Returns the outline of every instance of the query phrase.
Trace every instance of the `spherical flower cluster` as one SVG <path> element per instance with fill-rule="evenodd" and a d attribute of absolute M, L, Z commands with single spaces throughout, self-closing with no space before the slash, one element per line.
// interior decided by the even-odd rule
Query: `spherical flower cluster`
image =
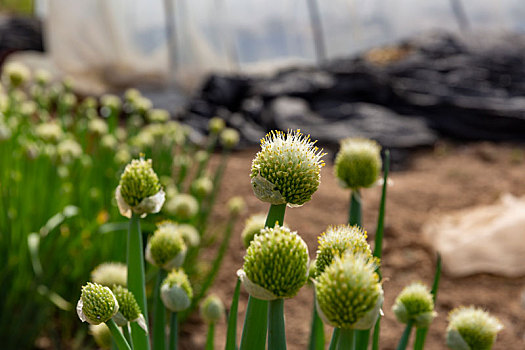
<path fill-rule="evenodd" d="M 243 198 L 239 196 L 237 196 L 230 198 L 230 199 L 227 203 L 228 210 L 230 214 L 230 215 L 235 216 L 239 215 L 244 210 L 246 206 L 245 202 Z"/>
<path fill-rule="evenodd" d="M 165 194 L 161 188 L 159 178 L 152 168 L 152 164 L 151 160 L 137 159 L 127 165 L 121 177 L 119 185 L 116 190 L 116 198 L 120 213 L 129 218 L 133 212 L 139 215 L 144 216 L 150 213 L 156 213 L 160 211 L 165 199 Z"/>
<path fill-rule="evenodd" d="M 246 219 L 244 228 L 241 234 L 242 241 L 245 248 L 248 248 L 252 240 L 254 239 L 255 235 L 259 234 L 261 230 L 265 227 L 266 215 L 262 214 L 255 214 Z"/>
<path fill-rule="evenodd" d="M 154 233 L 147 245 L 146 250 L 146 259 L 152 264 L 163 268 L 167 270 L 181 266 L 185 259 L 187 248 L 181 233 L 177 229 L 176 227 L 165 225 L 161 225 Z"/>
<path fill-rule="evenodd" d="M 182 269 L 173 269 L 168 275 L 161 284 L 161 298 L 166 308 L 173 312 L 178 312 L 186 309 L 190 306 L 193 295 L 193 291 L 188 278 Z"/>
<path fill-rule="evenodd" d="M 77 304 L 76 310 L 79 317 L 83 322 L 87 322 L 94 325 L 106 322 L 114 316 L 119 311 L 119 306 L 115 296 L 109 288 L 96 283 L 92 283 L 88 282 L 85 286 L 82 287 L 81 297 Z"/>
<path fill-rule="evenodd" d="M 167 229 L 177 231 L 179 232 L 187 246 L 198 246 L 200 242 L 200 237 L 199 233 L 195 227 L 189 224 L 179 224 L 173 221 L 169 220 L 164 220 L 157 224 L 158 229 Z"/>
<path fill-rule="evenodd" d="M 218 296 L 214 295 L 209 295 L 202 303 L 200 309 L 200 313 L 202 318 L 209 324 L 215 323 L 220 320 L 223 316 L 225 311 L 224 306 L 221 300 Z"/>
<path fill-rule="evenodd" d="M 64 134 L 62 129 L 59 124 L 52 122 L 47 123 L 43 123 L 36 126 L 35 130 L 35 134 L 44 141 L 47 142 L 56 143 L 61 140 Z"/>
<path fill-rule="evenodd" d="M 52 78 L 52 76 L 50 72 L 44 69 L 38 69 L 35 71 L 35 75 L 34 75 L 36 83 L 41 86 L 45 86 L 48 85 Z"/>
<path fill-rule="evenodd" d="M 95 118 L 91 120 L 90 120 L 88 124 L 88 129 L 90 133 L 100 136 L 108 133 L 108 127 L 107 123 L 103 120 L 99 118 Z"/>
<path fill-rule="evenodd" d="M 208 123 L 208 128 L 211 134 L 218 134 L 225 128 L 225 124 L 224 120 L 218 117 L 214 117 L 210 119 Z"/>
<path fill-rule="evenodd" d="M 277 225 L 273 228 L 265 228 L 254 238 L 246 252 L 243 268 L 237 272 L 247 291 L 254 297 L 265 300 L 272 300 L 280 298 L 290 298 L 296 295 L 299 290 L 306 282 L 308 274 L 308 248 L 303 239 L 295 232 L 290 231 L 287 227 Z"/>
<path fill-rule="evenodd" d="M 417 328 L 424 328 L 428 327 L 437 314 L 434 310 L 434 304 L 432 295 L 425 285 L 416 282 L 404 288 L 396 299 L 392 310 L 399 321 L 406 324 L 410 321 L 414 322 L 414 326 Z"/>
<path fill-rule="evenodd" d="M 347 329 L 370 329 L 374 324 L 379 314 L 383 299 L 383 293 L 379 278 L 375 270 L 375 265 L 365 257 L 351 254 L 347 254 L 342 257 L 336 257 L 331 265 L 327 267 L 323 273 L 319 275 L 315 282 L 317 309 L 321 318 L 327 323 L 335 327 Z"/>
<path fill-rule="evenodd" d="M 212 192 L 213 188 L 213 184 L 212 180 L 208 177 L 200 177 L 192 182 L 191 187 L 192 192 L 195 196 L 199 198 L 203 198 L 207 196 Z"/>
<path fill-rule="evenodd" d="M 273 204 L 288 204 L 288 206 L 300 206 L 309 200 L 320 184 L 320 170 L 325 165 L 321 159 L 324 154 L 313 144 L 309 137 L 302 134 L 298 131 L 285 133 L 278 131 L 269 132 L 261 142 L 261 149 L 252 162 L 251 177 L 252 188 L 255 194 L 260 200 Z"/>
<path fill-rule="evenodd" d="M 487 312 L 474 307 L 461 307 L 452 310 L 449 316 L 449 325 L 447 329 L 447 343 L 448 347 L 454 350 L 490 350 L 496 339 L 497 333 L 504 328 L 498 319 L 492 316 Z"/>
<path fill-rule="evenodd" d="M 335 159 L 335 174 L 343 187 L 354 189 L 370 187 L 377 181 L 382 165 L 380 154 L 381 147 L 378 143 L 372 140 L 360 138 L 348 138 L 341 141 L 341 147 Z"/>
<path fill-rule="evenodd" d="M 163 109 L 152 109 L 147 112 L 147 118 L 149 122 L 154 123 L 164 123 L 168 121 L 170 117 L 170 115 L 168 111 Z"/>
<path fill-rule="evenodd" d="M 179 220 L 184 221 L 192 219 L 197 214 L 199 209 L 199 205 L 195 197 L 189 194 L 177 194 L 174 198 L 167 202 L 165 208 L 165 212 L 175 216 Z"/>
<path fill-rule="evenodd" d="M 362 230 L 359 226 L 343 225 L 336 226 L 329 226 L 326 231 L 318 239 L 319 246 L 317 251 L 316 264 L 316 273 L 318 277 L 333 261 L 335 257 L 340 257 L 347 253 L 360 254 L 369 259 L 372 259 L 372 253 L 369 245 L 367 241 L 367 236 L 366 231 Z"/>
<path fill-rule="evenodd" d="M 130 322 L 137 322 L 147 333 L 147 325 L 145 319 L 135 298 L 133 294 L 129 290 L 124 287 L 120 286 L 113 286 L 112 291 L 116 298 L 119 306 L 119 309 L 117 313 L 114 317 L 116 324 L 122 327 L 126 325 Z"/>
<path fill-rule="evenodd" d="M 30 77 L 30 72 L 28 68 L 24 65 L 18 62 L 9 62 L 4 66 L 3 70 L 2 79 L 4 83 L 13 88 L 16 88 L 24 84 Z"/>
<path fill-rule="evenodd" d="M 227 149 L 231 149 L 235 147 L 239 143 L 240 137 L 239 133 L 237 130 L 230 128 L 225 128 L 220 135 L 220 141 L 222 146 Z"/>
<path fill-rule="evenodd" d="M 106 286 L 111 287 L 114 285 L 119 285 L 125 287 L 127 286 L 127 267 L 125 264 L 117 262 L 107 262 L 99 265 L 91 272 L 91 280 L 96 283 Z"/>
<path fill-rule="evenodd" d="M 74 160 L 80 158 L 83 153 L 82 148 L 79 143 L 72 139 L 66 139 L 62 141 L 57 145 L 57 153 L 63 163 L 70 163 Z"/>

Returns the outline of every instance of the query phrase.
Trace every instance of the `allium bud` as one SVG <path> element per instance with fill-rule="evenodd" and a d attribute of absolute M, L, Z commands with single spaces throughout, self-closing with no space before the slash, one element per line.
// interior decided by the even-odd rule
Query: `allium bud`
<path fill-rule="evenodd" d="M 137 322 L 141 328 L 148 332 L 147 324 L 138 304 L 133 294 L 129 290 L 124 287 L 120 286 L 113 286 L 112 291 L 116 298 L 119 306 L 119 309 L 117 313 L 114 317 L 115 322 L 121 327 L 126 325 L 130 322 Z"/>
<path fill-rule="evenodd" d="M 189 220 L 195 216 L 199 210 L 199 206 L 197 200 L 192 196 L 188 194 L 178 194 L 172 199 L 166 203 L 165 210 L 168 213 L 177 217 L 177 219 L 184 221 Z"/>
<path fill-rule="evenodd" d="M 149 122 L 154 123 L 164 123 L 168 121 L 170 117 L 170 115 L 168 111 L 163 109 L 152 109 L 147 112 L 147 118 Z"/>
<path fill-rule="evenodd" d="M 244 247 L 248 248 L 252 240 L 254 239 L 255 235 L 259 234 L 261 230 L 265 227 L 266 215 L 262 214 L 256 214 L 251 216 L 246 219 L 243 231 L 241 233 L 241 237 Z"/>
<path fill-rule="evenodd" d="M 154 233 L 147 245 L 146 250 L 146 259 L 152 264 L 163 268 L 167 270 L 181 266 L 185 259 L 187 248 L 182 236 L 175 226 L 161 225 Z"/>
<path fill-rule="evenodd" d="M 114 285 L 127 286 L 127 267 L 125 264 L 117 262 L 107 262 L 99 265 L 91 272 L 91 280 L 96 283 L 106 286 L 111 287 Z"/>
<path fill-rule="evenodd" d="M 161 288 L 161 298 L 166 308 L 173 312 L 178 312 L 186 309 L 190 306 L 193 293 L 190 283 L 187 276 L 182 269 L 174 269 L 167 276 L 162 283 Z"/>
<path fill-rule="evenodd" d="M 199 198 L 201 198 L 205 197 L 210 194 L 213 189 L 213 184 L 212 180 L 208 177 L 202 177 L 193 181 L 191 185 L 191 189 L 193 194 Z"/>
<path fill-rule="evenodd" d="M 452 310 L 449 316 L 449 325 L 447 329 L 447 343 L 448 347 L 454 350 L 490 350 L 495 342 L 497 334 L 503 327 L 499 320 L 483 310 L 470 306 L 472 307 L 460 307 Z"/>
<path fill-rule="evenodd" d="M 226 128 L 221 132 L 220 137 L 220 141 L 222 146 L 227 149 L 231 149 L 235 147 L 239 143 L 240 137 L 239 133 L 237 130 L 230 128 Z"/>
<path fill-rule="evenodd" d="M 224 120 L 218 117 L 214 117 L 209 120 L 208 127 L 210 133 L 214 134 L 218 134 L 225 128 L 225 124 Z"/>
<path fill-rule="evenodd" d="M 317 251 L 316 264 L 316 268 L 317 276 L 321 274 L 333 261 L 335 257 L 340 257 L 347 253 L 360 254 L 372 260 L 372 253 L 369 245 L 367 241 L 367 233 L 358 226 L 344 225 L 339 225 L 337 226 L 329 226 L 326 231 L 319 236 L 318 241 L 319 246 Z"/>
<path fill-rule="evenodd" d="M 57 153 L 63 163 L 69 163 L 76 159 L 80 158 L 82 156 L 83 152 L 82 148 L 79 143 L 72 139 L 65 139 L 58 144 L 57 149 Z"/>
<path fill-rule="evenodd" d="M 425 285 L 416 282 L 404 288 L 396 299 L 392 309 L 397 319 L 401 322 L 406 324 L 410 321 L 413 321 L 416 328 L 424 328 L 428 327 L 437 314 L 434 310 L 434 304 L 432 295 Z"/>
<path fill-rule="evenodd" d="M 246 205 L 244 200 L 243 198 L 239 196 L 235 196 L 230 199 L 227 204 L 228 210 L 230 214 L 230 215 L 234 216 L 238 215 L 244 210 Z"/>
<path fill-rule="evenodd" d="M 127 165 L 121 177 L 119 185 L 116 190 L 116 198 L 120 213 L 124 216 L 131 217 L 132 212 L 144 216 L 150 213 L 156 213 L 160 211 L 165 199 L 165 194 L 161 188 L 159 178 L 152 168 L 152 164 L 151 160 L 137 159 Z"/>
<path fill-rule="evenodd" d="M 102 137 L 100 141 L 101 146 L 107 149 L 112 150 L 113 150 L 117 147 L 118 143 L 116 137 L 111 134 L 107 134 L 103 136 Z"/>
<path fill-rule="evenodd" d="M 89 132 L 93 134 L 98 136 L 107 134 L 108 132 L 108 127 L 107 123 L 103 120 L 99 118 L 95 118 L 91 120 L 90 120 L 88 124 L 88 128 Z"/>
<path fill-rule="evenodd" d="M 95 341 L 96 344 L 103 349 L 110 349 L 112 344 L 112 338 L 111 333 L 109 329 L 106 324 L 102 323 L 101 324 L 95 325 L 89 325 L 89 332 L 93 337 Z"/>
<path fill-rule="evenodd" d="M 50 72 L 44 69 L 37 69 L 35 72 L 35 80 L 37 84 L 41 86 L 45 86 L 48 85 L 52 78 L 52 76 Z"/>
<path fill-rule="evenodd" d="M 272 300 L 280 298 L 290 298 L 296 295 L 299 290 L 306 282 L 308 274 L 308 248 L 303 239 L 296 232 L 292 232 L 286 227 L 277 225 L 273 228 L 265 228 L 254 238 L 246 252 L 243 268 L 237 272 L 246 290 L 254 297 L 264 300 Z"/>
<path fill-rule="evenodd" d="M 382 165 L 380 154 L 381 147 L 378 143 L 372 140 L 360 138 L 348 138 L 341 141 L 341 146 L 335 160 L 335 174 L 343 187 L 354 189 L 370 187 L 377 181 Z"/>
<path fill-rule="evenodd" d="M 114 316 L 119 311 L 119 306 L 115 296 L 109 288 L 96 283 L 92 283 L 88 282 L 82 289 L 81 297 L 78 302 L 76 307 L 77 313 L 81 321 L 90 323 L 94 325 L 106 322 Z"/>
<path fill-rule="evenodd" d="M 64 133 L 60 125 L 51 121 L 50 123 L 43 123 L 36 126 L 35 131 L 36 135 L 40 138 L 46 142 L 50 142 L 55 143 L 62 139 Z"/>
<path fill-rule="evenodd" d="M 347 254 L 342 257 L 336 257 L 332 264 L 328 266 L 315 282 L 317 306 L 318 313 L 324 322 L 338 328 L 351 329 L 369 329 L 374 325 L 379 314 L 383 299 L 383 293 L 379 278 L 375 270 L 375 265 L 366 258 L 358 255 Z"/>
<path fill-rule="evenodd" d="M 30 72 L 28 68 L 24 65 L 18 62 L 10 62 L 4 66 L 3 71 L 2 78 L 3 82 L 13 88 L 16 88 L 24 84 L 30 77 Z"/>
<path fill-rule="evenodd" d="M 103 117 L 109 117 L 111 114 L 119 112 L 121 107 L 121 101 L 119 97 L 115 95 L 110 94 L 106 94 L 101 97 L 100 101 L 102 106 L 101 109 L 101 113 Z"/>
<path fill-rule="evenodd" d="M 288 204 L 288 206 L 300 206 L 311 199 L 312 194 L 316 191 L 320 183 L 320 171 L 324 163 L 321 159 L 324 154 L 315 147 L 309 136 L 305 136 L 298 131 L 285 133 L 278 131 L 270 132 L 261 142 L 261 149 L 252 162 L 251 181 L 254 193 L 260 200 L 273 204 Z"/>
<path fill-rule="evenodd" d="M 209 295 L 202 303 L 200 307 L 200 313 L 202 318 L 209 324 L 213 324 L 219 321 L 224 315 L 225 311 L 224 306 L 221 300 L 218 296 L 214 295 Z"/>
<path fill-rule="evenodd" d="M 182 237 L 187 246 L 198 246 L 200 242 L 200 237 L 199 233 L 195 227 L 189 224 L 179 224 L 173 221 L 169 220 L 165 220 L 158 223 L 157 226 L 160 230 L 165 228 L 171 230 L 178 231 Z"/>

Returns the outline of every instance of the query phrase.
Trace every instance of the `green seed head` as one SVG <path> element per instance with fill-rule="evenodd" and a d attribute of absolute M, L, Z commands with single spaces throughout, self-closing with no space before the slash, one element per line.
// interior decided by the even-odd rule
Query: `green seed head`
<path fill-rule="evenodd" d="M 382 163 L 380 155 L 381 148 L 379 144 L 372 140 L 360 138 L 348 138 L 341 141 L 341 145 L 340 150 L 335 159 L 335 174 L 343 187 L 354 189 L 370 187 L 377 181 L 381 169 Z"/>
<path fill-rule="evenodd" d="M 119 310 L 119 305 L 113 293 L 109 288 L 96 283 L 92 283 L 88 282 L 85 286 L 82 287 L 81 297 L 77 305 L 77 313 L 80 319 L 84 322 L 96 325 L 107 321 L 113 317 Z"/>
<path fill-rule="evenodd" d="M 149 213 L 155 213 L 159 212 L 164 202 L 165 195 L 161 188 L 161 184 L 157 175 L 152 168 L 152 163 L 151 159 L 146 160 L 142 159 L 134 159 L 126 167 L 121 177 L 119 185 L 116 192 L 116 197 L 119 208 L 122 215 L 129 217 L 131 216 L 131 211 L 144 216 Z"/>
<path fill-rule="evenodd" d="M 139 306 L 133 294 L 129 290 L 124 287 L 120 286 L 113 286 L 112 291 L 116 298 L 119 305 L 119 313 L 124 317 L 127 322 L 132 322 L 138 320 L 141 315 L 141 311 Z"/>
<path fill-rule="evenodd" d="M 112 338 L 111 333 L 109 329 L 106 324 L 102 323 L 103 324 L 93 325 L 89 325 L 89 332 L 93 337 L 97 345 L 103 349 L 110 349 L 112 344 Z"/>
<path fill-rule="evenodd" d="M 184 221 L 189 220 L 195 216 L 199 210 L 199 206 L 196 198 L 191 195 L 187 194 L 178 194 L 173 198 L 166 204 L 165 211 L 170 214 L 175 216 L 179 220 Z"/>
<path fill-rule="evenodd" d="M 370 329 L 374 324 L 379 314 L 383 298 L 383 293 L 378 275 L 375 271 L 376 266 L 365 257 L 351 254 L 347 254 L 342 257 L 336 257 L 333 261 L 317 279 L 315 283 L 317 302 L 317 307 L 320 317 L 327 323 L 335 327 L 347 329 Z"/>
<path fill-rule="evenodd" d="M 125 264 L 117 262 L 108 262 L 98 265 L 91 273 L 91 280 L 96 283 L 100 284 L 104 286 L 111 287 L 114 285 L 127 286 L 127 267 Z"/>
<path fill-rule="evenodd" d="M 187 309 L 190 305 L 193 293 L 190 283 L 187 276 L 182 269 L 174 269 L 167 276 L 162 283 L 161 288 L 161 298 L 166 308 L 173 312 L 181 311 Z"/>
<path fill-rule="evenodd" d="M 4 66 L 3 71 L 2 78 L 3 82 L 12 88 L 16 88 L 22 85 L 27 82 L 30 77 L 30 72 L 28 68 L 24 65 L 18 62 L 10 62 Z"/>
<path fill-rule="evenodd" d="M 225 311 L 224 306 L 221 300 L 218 296 L 214 295 L 209 295 L 202 303 L 200 309 L 200 313 L 202 318 L 209 324 L 215 323 L 220 320 L 223 316 Z"/>
<path fill-rule="evenodd" d="M 213 184 L 212 180 L 208 177 L 201 177 L 201 178 L 194 180 L 191 185 L 192 192 L 195 196 L 199 198 L 203 198 L 209 195 L 213 189 Z"/>
<path fill-rule="evenodd" d="M 214 117 L 209 120 L 208 127 L 210 133 L 213 134 L 218 134 L 225 128 L 225 124 L 224 120 L 218 117 Z"/>
<path fill-rule="evenodd" d="M 181 266 L 184 260 L 186 254 L 187 248 L 181 233 L 176 226 L 165 225 L 161 225 L 154 233 L 148 243 L 146 250 L 146 259 L 152 264 L 163 268 L 167 270 Z"/>
<path fill-rule="evenodd" d="M 230 215 L 235 216 L 239 215 L 242 211 L 244 211 L 246 205 L 245 202 L 242 197 L 238 196 L 235 196 L 230 199 L 227 204 L 228 210 L 230 214 Z"/>
<path fill-rule="evenodd" d="M 410 320 L 413 321 L 416 328 L 424 328 L 428 327 L 436 315 L 434 308 L 434 304 L 432 295 L 426 286 L 420 283 L 413 283 L 403 289 L 396 299 L 396 300 L 392 309 L 397 319 L 401 322 L 407 324 Z"/>
<path fill-rule="evenodd" d="M 329 226 L 327 230 L 319 236 L 318 241 L 319 246 L 318 247 L 316 261 L 316 272 L 318 276 L 333 262 L 334 258 L 343 256 L 345 253 L 360 254 L 372 260 L 372 253 L 369 245 L 367 241 L 367 233 L 358 226 L 342 225 L 337 226 Z"/>
<path fill-rule="evenodd" d="M 262 214 L 255 214 L 246 219 L 244 228 L 241 234 L 242 241 L 246 249 L 248 248 L 252 240 L 254 239 L 255 235 L 259 234 L 261 230 L 265 227 L 266 215 Z"/>
<path fill-rule="evenodd" d="M 240 137 L 240 136 L 237 130 L 230 128 L 225 128 L 220 135 L 220 141 L 222 146 L 227 149 L 231 149 L 235 147 L 239 143 Z"/>
<path fill-rule="evenodd" d="M 245 255 L 243 268 L 238 273 L 247 291 L 256 298 L 270 300 L 281 298 L 290 298 L 296 295 L 299 290 L 306 282 L 308 274 L 308 251 L 306 243 L 296 232 L 292 232 L 286 227 L 277 225 L 273 228 L 265 228 L 253 239 Z"/>
<path fill-rule="evenodd" d="M 452 310 L 449 316 L 449 325 L 447 329 L 447 343 L 448 347 L 454 350 L 490 350 L 495 342 L 497 334 L 503 327 L 499 320 L 483 310 L 470 306 L 472 307 L 460 307 Z"/>
<path fill-rule="evenodd" d="M 308 136 L 301 134 L 300 130 L 293 132 L 284 133 L 279 131 L 274 131 L 268 134 L 261 141 L 261 149 L 252 162 L 251 177 L 252 188 L 255 194 L 260 200 L 274 204 L 287 204 L 291 206 L 300 206 L 310 200 L 320 183 L 320 171 L 324 164 L 321 158 L 325 154 L 318 150 Z"/>

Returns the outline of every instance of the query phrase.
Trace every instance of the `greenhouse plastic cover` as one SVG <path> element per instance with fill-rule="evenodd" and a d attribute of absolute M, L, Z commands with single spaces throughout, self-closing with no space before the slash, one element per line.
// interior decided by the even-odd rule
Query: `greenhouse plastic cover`
<path fill-rule="evenodd" d="M 434 0 L 430 1 L 400 0 L 200 0 L 45 0 L 41 0 L 36 7 L 46 21 L 46 43 L 53 61 L 64 73 L 77 78 L 92 78 L 116 86 L 175 79 L 180 85 L 190 89 L 196 87 L 203 76 L 212 71 L 268 72 L 286 65 L 317 62 L 309 4 L 315 4 L 319 11 L 325 45 L 325 55 L 328 59 L 351 54 L 376 46 L 386 44 L 426 30 L 439 29 L 459 31 L 458 13 L 453 8 L 460 3 L 467 16 L 470 29 L 514 31 L 525 31 L 525 0 Z M 170 42 L 168 33 L 170 27 L 174 40 Z"/>

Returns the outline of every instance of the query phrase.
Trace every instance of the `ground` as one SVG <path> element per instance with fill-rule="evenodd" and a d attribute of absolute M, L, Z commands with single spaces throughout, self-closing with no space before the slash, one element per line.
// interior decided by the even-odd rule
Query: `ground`
<path fill-rule="evenodd" d="M 396 321 L 391 310 L 396 295 L 410 282 L 418 280 L 431 285 L 435 267 L 435 253 L 422 237 L 421 230 L 427 220 L 457 210 L 477 205 L 494 203 L 501 194 L 508 193 L 520 196 L 525 194 L 525 146 L 518 145 L 482 143 L 460 144 L 441 142 L 434 148 L 416 151 L 404 168 L 391 174 L 392 184 L 388 189 L 385 229 L 384 254 L 382 262 L 385 295 L 384 316 L 381 328 L 381 349 L 395 349 L 404 327 Z M 501 320 L 505 328 L 499 335 L 494 349 L 525 349 L 525 310 L 522 305 L 521 294 L 525 288 L 525 277 L 511 279 L 487 274 L 482 274 L 461 278 L 453 278 L 444 274 L 441 280 L 436 311 L 438 316 L 430 328 L 426 350 L 446 349 L 444 336 L 447 324 L 447 314 L 452 308 L 462 305 L 478 305 L 489 311 Z M 247 203 L 247 209 L 235 230 L 228 253 L 213 289 L 229 307 L 236 279 L 235 271 L 242 266 L 244 251 L 240 238 L 244 219 L 250 214 L 267 211 L 268 206 L 256 199 L 252 192 L 249 179 L 250 166 L 257 149 L 249 149 L 234 154 L 227 167 L 219 205 L 233 195 L 241 195 Z M 302 207 L 287 209 L 285 221 L 292 229 L 297 230 L 307 243 L 311 258 L 315 257 L 318 236 L 328 225 L 346 223 L 349 192 L 339 187 L 333 173 L 332 155 L 328 154 L 326 167 L 322 171 L 322 184 L 310 202 Z M 307 349 L 312 304 L 312 288 L 304 287 L 295 298 L 285 301 L 285 313 L 288 350 Z M 364 214 L 364 226 L 369 233 L 369 240 L 373 241 L 380 195 L 380 187 L 363 190 Z M 197 316 L 184 326 L 181 336 L 181 349 L 204 349 L 206 330 Z M 224 346 L 226 322 L 222 321 L 217 327 L 216 348 L 220 350 Z M 248 295 L 242 290 L 239 308 L 239 338 Z M 326 337 L 330 337 L 331 329 L 326 326 Z M 217 208 L 219 217 L 224 215 L 224 210 Z"/>

